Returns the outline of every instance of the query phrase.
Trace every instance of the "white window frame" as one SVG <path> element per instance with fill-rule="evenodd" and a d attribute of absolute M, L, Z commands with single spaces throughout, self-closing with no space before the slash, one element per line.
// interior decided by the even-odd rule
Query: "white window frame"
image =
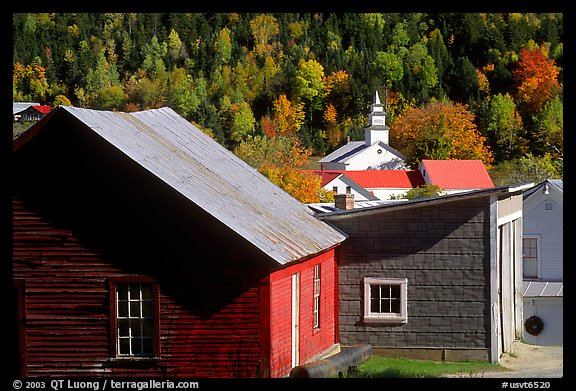
<path fill-rule="evenodd" d="M 527 234 L 522 237 L 523 241 L 522 242 L 522 255 L 523 277 L 525 279 L 536 279 L 540 278 L 540 272 L 541 268 L 540 261 L 540 247 L 541 243 L 539 235 L 533 235 Z M 524 276 L 524 265 L 525 261 L 524 250 L 524 239 L 532 239 L 536 241 L 536 276 Z"/>
<path fill-rule="evenodd" d="M 407 278 L 385 278 L 365 277 L 363 281 L 364 287 L 364 311 L 363 318 L 364 322 L 373 323 L 406 324 L 408 320 L 407 307 Z M 371 312 L 371 286 L 375 285 L 395 285 L 400 287 L 400 313 L 389 313 Z"/>
<path fill-rule="evenodd" d="M 145 282 L 135 281 L 133 282 L 124 282 L 115 284 L 116 322 L 116 349 L 118 357 L 154 357 L 156 328 L 155 325 L 155 293 L 154 284 Z M 120 322 L 126 324 L 128 335 L 121 335 L 120 328 Z M 119 295 L 119 291 L 121 287 L 126 290 L 127 295 L 125 299 L 120 299 Z M 150 289 L 150 298 L 144 298 L 144 286 Z M 121 344 L 125 340 L 128 348 L 128 352 L 122 352 Z M 145 352 L 145 342 L 151 343 L 151 352 Z M 152 331 L 143 332 L 145 326 L 152 328 Z M 135 288 L 138 294 L 135 296 L 131 294 Z M 134 344 L 138 344 L 139 349 L 134 351 Z M 149 307 L 145 313 L 144 313 L 144 306 Z M 121 301 L 126 303 L 122 306 L 120 304 Z M 132 332 L 136 332 L 133 336 Z"/>

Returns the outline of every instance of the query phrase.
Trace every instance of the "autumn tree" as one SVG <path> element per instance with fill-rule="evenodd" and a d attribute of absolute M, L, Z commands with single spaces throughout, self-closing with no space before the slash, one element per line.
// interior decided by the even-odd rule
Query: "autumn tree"
<path fill-rule="evenodd" d="M 315 60 L 307 60 L 301 59 L 299 62 L 295 77 L 293 81 L 295 96 L 308 102 L 310 106 L 310 110 L 318 110 L 321 106 L 322 100 L 324 93 L 324 83 L 325 77 L 324 72 L 324 68 L 320 63 Z"/>
<path fill-rule="evenodd" d="M 232 141 L 239 142 L 246 138 L 249 135 L 253 134 L 255 130 L 255 119 L 249 104 L 246 101 L 231 105 L 232 121 L 230 129 L 230 138 Z"/>
<path fill-rule="evenodd" d="M 273 103 L 273 116 L 277 133 L 283 135 L 290 136 L 294 136 L 304 122 L 305 113 L 301 102 L 292 102 L 282 93 Z"/>
<path fill-rule="evenodd" d="M 521 50 L 518 56 L 518 61 L 512 72 L 516 87 L 515 92 L 515 98 L 528 114 L 533 114 L 537 113 L 559 88 L 558 78 L 558 70 L 555 64 L 554 60 L 550 60 L 545 57 L 541 50 L 536 48 L 531 50 L 527 49 Z"/>
<path fill-rule="evenodd" d="M 436 101 L 428 104 L 421 108 L 409 107 L 398 116 L 391 127 L 391 145 L 406 155 L 409 164 L 416 167 L 422 159 L 481 159 L 485 165 L 489 166 L 493 159 L 490 151 L 486 145 L 486 139 L 478 131 L 474 122 L 474 115 L 468 110 L 467 106 L 449 101 Z"/>
<path fill-rule="evenodd" d="M 254 48 L 257 55 L 270 55 L 273 48 L 273 46 L 270 42 L 279 32 L 279 25 L 275 17 L 271 15 L 261 14 L 252 19 L 249 24 L 251 33 L 255 43 Z"/>
<path fill-rule="evenodd" d="M 319 176 L 302 170 L 301 167 L 306 164 L 312 152 L 310 149 L 303 147 L 296 137 L 279 136 L 270 138 L 266 136 L 249 136 L 234 149 L 235 154 L 260 172 L 273 182 L 303 203 L 312 203 L 324 201 L 329 202 L 329 196 L 321 187 L 321 180 Z"/>
<path fill-rule="evenodd" d="M 527 142 L 521 117 L 516 108 L 516 105 L 512 97 L 508 94 L 498 94 L 493 96 L 488 105 L 486 112 L 483 116 L 483 120 L 486 124 L 486 131 L 488 140 L 493 151 L 495 160 L 499 162 L 504 160 L 508 160 L 522 156 L 527 152 Z"/>
<path fill-rule="evenodd" d="M 44 100 L 49 92 L 49 88 L 45 73 L 46 69 L 42 66 L 39 58 L 36 58 L 32 64 L 28 65 L 23 65 L 19 63 L 14 64 L 13 69 L 13 99 L 17 101 L 29 101 Z"/>

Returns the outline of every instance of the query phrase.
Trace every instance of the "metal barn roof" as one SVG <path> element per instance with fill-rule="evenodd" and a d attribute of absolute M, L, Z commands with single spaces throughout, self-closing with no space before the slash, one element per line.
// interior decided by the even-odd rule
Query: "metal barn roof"
<path fill-rule="evenodd" d="M 163 108 L 131 113 L 104 111 L 61 106 L 53 114 L 64 111 L 72 115 L 119 150 L 254 245 L 280 264 L 300 259 L 327 249 L 344 240 L 345 236 L 315 217 L 312 211 L 190 123 L 170 108 Z M 52 114 L 41 121 L 51 120 Z"/>
<path fill-rule="evenodd" d="M 345 171 L 342 173 L 365 188 L 401 188 L 410 189 L 423 186 L 425 183 L 420 171 L 416 170 L 364 170 L 360 171 Z"/>
<path fill-rule="evenodd" d="M 493 188 L 494 185 L 482 161 L 480 160 L 422 160 L 421 167 L 426 171 L 431 183 L 438 186 L 443 189 L 476 189 Z"/>
<path fill-rule="evenodd" d="M 563 282 L 536 281 L 523 281 L 523 297 L 563 297 Z"/>

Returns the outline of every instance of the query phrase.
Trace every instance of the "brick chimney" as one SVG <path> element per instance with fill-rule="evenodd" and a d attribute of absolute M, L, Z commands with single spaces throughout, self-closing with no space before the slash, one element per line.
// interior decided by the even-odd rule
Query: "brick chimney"
<path fill-rule="evenodd" d="M 335 204 L 335 208 L 342 210 L 350 210 L 354 208 L 354 195 L 352 194 L 347 193 L 345 194 L 338 194 L 334 195 Z"/>

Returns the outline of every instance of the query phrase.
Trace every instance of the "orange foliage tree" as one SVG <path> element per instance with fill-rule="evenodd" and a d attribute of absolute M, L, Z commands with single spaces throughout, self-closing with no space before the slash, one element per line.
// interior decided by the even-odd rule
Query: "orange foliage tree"
<path fill-rule="evenodd" d="M 546 58 L 540 49 L 523 49 L 519 54 L 519 59 L 512 73 L 516 86 L 515 98 L 520 105 L 523 105 L 527 113 L 533 114 L 537 113 L 552 96 L 554 91 L 560 87 L 557 79 L 558 73 L 554 60 Z"/>
<path fill-rule="evenodd" d="M 282 135 L 290 137 L 295 135 L 304 122 L 305 118 L 304 105 L 300 101 L 292 102 L 287 98 L 285 94 L 282 94 L 273 101 L 273 115 L 271 119 L 269 116 L 263 116 L 261 120 L 262 129 L 268 137 L 275 137 L 279 135 Z"/>
<path fill-rule="evenodd" d="M 321 181 L 320 177 L 301 169 L 307 162 L 313 151 L 303 146 L 296 137 L 288 137 L 281 134 L 276 137 L 258 136 L 246 138 L 233 152 L 239 157 L 255 168 L 269 179 L 301 202 L 305 203 L 328 202 L 332 201 L 330 194 L 321 188 Z"/>
<path fill-rule="evenodd" d="M 481 159 L 488 168 L 493 160 L 491 152 L 486 144 L 486 140 L 477 129 L 474 120 L 474 115 L 468 110 L 467 105 L 447 101 L 443 102 L 432 102 L 421 108 L 409 107 L 397 117 L 391 127 L 391 145 L 406 155 L 409 164 L 416 167 L 422 159 Z"/>

